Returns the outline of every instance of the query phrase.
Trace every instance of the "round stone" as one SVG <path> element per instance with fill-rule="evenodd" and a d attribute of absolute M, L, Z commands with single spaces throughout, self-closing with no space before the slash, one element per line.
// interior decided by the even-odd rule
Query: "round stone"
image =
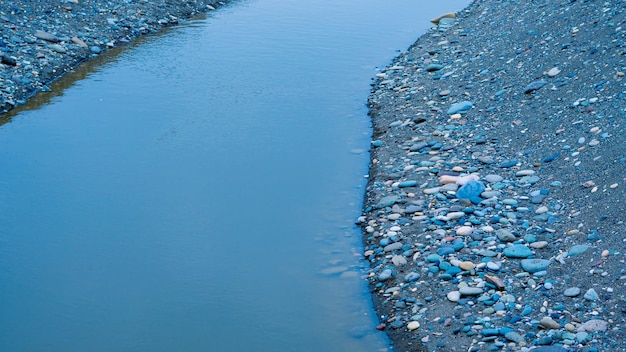
<path fill-rule="evenodd" d="M 447 299 L 452 302 L 456 302 L 460 299 L 461 295 L 459 291 L 452 291 L 447 294 Z"/>
<path fill-rule="evenodd" d="M 410 332 L 411 331 L 418 329 L 420 327 L 420 323 L 416 321 L 412 321 L 407 324 L 407 328 Z"/>

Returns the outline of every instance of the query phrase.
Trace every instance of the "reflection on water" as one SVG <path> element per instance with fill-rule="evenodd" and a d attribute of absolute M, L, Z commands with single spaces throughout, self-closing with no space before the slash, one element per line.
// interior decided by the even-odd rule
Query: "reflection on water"
<path fill-rule="evenodd" d="M 450 4 L 429 5 L 407 0 L 383 5 L 372 0 L 349 0 L 331 5 L 324 1 L 249 0 L 214 13 L 212 18 L 176 28 L 104 58 L 98 69 L 84 68 L 53 86 L 53 93 L 42 94 L 12 114 L 12 123 L 0 127 L 0 346 L 3 351 L 375 351 L 387 349 L 384 335 L 373 330 L 375 323 L 361 269 L 361 238 L 352 223 L 359 213 L 368 161 L 367 151 L 370 133 L 364 104 L 375 65 L 383 65 L 401 48 L 407 47 L 428 24 L 427 19 L 450 9 Z"/>

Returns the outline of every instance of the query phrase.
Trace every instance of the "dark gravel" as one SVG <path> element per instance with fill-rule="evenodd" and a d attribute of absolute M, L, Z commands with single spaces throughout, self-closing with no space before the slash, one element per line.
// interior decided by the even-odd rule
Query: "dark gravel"
<path fill-rule="evenodd" d="M 358 221 L 364 230 L 365 256 L 371 266 L 369 278 L 381 329 L 387 330 L 397 351 L 524 351 L 536 346 L 538 351 L 626 351 L 626 268 L 624 264 L 626 204 L 626 1 L 501 1 L 477 0 L 453 20 L 443 20 L 378 75 L 368 102 L 374 130 L 370 176 L 363 215 Z"/>
<path fill-rule="evenodd" d="M 0 114 L 22 104 L 36 92 L 49 90 L 47 85 L 64 74 L 72 70 L 83 61 L 98 55 L 111 48 L 127 43 L 140 36 L 174 24 L 199 14 L 204 14 L 226 3 L 228 1 L 198 0 L 125 0 L 106 1 L 84 0 L 0 0 Z"/>

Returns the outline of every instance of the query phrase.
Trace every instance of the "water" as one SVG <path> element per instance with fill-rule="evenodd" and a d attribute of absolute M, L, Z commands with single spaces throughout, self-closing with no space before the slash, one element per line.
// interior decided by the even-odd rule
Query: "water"
<path fill-rule="evenodd" d="M 11 121 L 0 128 L 0 351 L 380 351 L 388 346 L 384 334 L 378 333 L 362 273 L 360 233 L 352 224 L 360 210 L 368 164 L 369 122 L 365 105 L 371 76 L 429 26 L 428 18 L 463 7 L 465 1 L 432 2 L 408 0 L 386 2 L 349 0 L 331 3 L 320 0 L 248 0 L 217 11 L 205 20 L 195 21 L 118 52 L 56 84 L 54 92 L 13 113 Z"/>

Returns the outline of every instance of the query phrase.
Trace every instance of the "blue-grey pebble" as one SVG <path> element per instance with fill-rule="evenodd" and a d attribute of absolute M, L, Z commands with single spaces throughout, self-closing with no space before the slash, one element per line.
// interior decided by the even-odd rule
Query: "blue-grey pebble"
<path fill-rule="evenodd" d="M 521 261 L 521 267 L 526 271 L 532 273 L 534 273 L 546 270 L 550 264 L 550 260 L 542 259 L 525 259 Z"/>
<path fill-rule="evenodd" d="M 462 102 L 455 103 L 451 105 L 447 112 L 448 115 L 450 115 L 458 113 L 463 114 L 467 112 L 472 108 L 473 104 L 472 102 L 468 101 L 460 101 Z"/>
<path fill-rule="evenodd" d="M 523 245 L 519 244 L 515 244 L 514 246 L 508 247 L 503 251 L 504 255 L 510 258 L 527 258 L 531 256 L 532 255 L 532 251 L 527 247 Z"/>
<path fill-rule="evenodd" d="M 564 291 L 564 295 L 567 297 L 573 297 L 578 296 L 581 292 L 580 288 L 576 287 L 570 287 L 572 288 L 568 288 Z"/>
<path fill-rule="evenodd" d="M 589 247 L 590 246 L 586 245 L 582 244 L 584 245 L 574 245 L 570 250 L 569 249 L 568 256 L 575 256 L 583 253 L 586 252 Z"/>
<path fill-rule="evenodd" d="M 583 297 L 587 300 L 592 301 L 597 301 L 599 298 L 599 296 L 596 291 L 592 288 L 590 288 L 584 295 Z"/>

